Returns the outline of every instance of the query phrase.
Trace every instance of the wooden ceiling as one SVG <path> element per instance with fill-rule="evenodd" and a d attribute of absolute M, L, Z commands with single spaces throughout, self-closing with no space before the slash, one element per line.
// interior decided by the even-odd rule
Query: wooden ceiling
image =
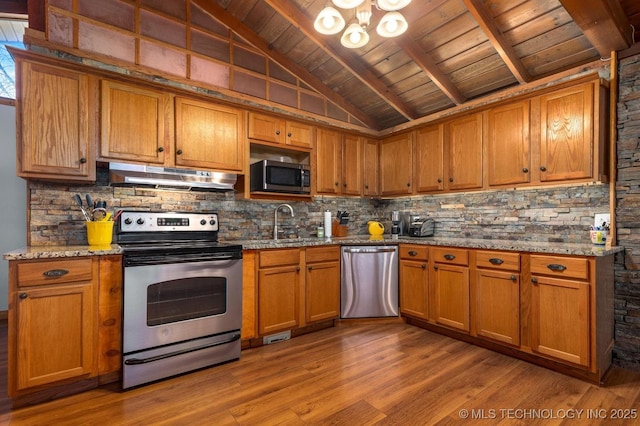
<path fill-rule="evenodd" d="M 414 0 L 402 12 L 409 23 L 409 30 L 399 38 L 387 39 L 378 36 L 374 28 L 383 13 L 374 7 L 369 33 L 371 40 L 366 46 L 353 50 L 341 47 L 338 35 L 328 36 L 318 34 L 313 28 L 313 20 L 329 0 L 192 0 L 198 5 L 295 74 L 313 88 L 331 99 L 339 99 L 339 104 L 371 128 L 378 130 L 388 129 L 508 88 L 523 84 L 610 56 L 612 51 L 625 50 L 634 44 L 634 27 L 640 29 L 640 2 L 636 0 Z"/>

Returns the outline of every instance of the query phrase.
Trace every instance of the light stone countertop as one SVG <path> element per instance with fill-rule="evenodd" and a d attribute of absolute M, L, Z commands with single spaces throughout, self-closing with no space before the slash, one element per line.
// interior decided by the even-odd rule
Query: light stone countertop
<path fill-rule="evenodd" d="M 308 247 L 330 245 L 384 245 L 406 243 L 423 245 L 509 251 L 584 256 L 603 256 L 624 251 L 623 247 L 617 245 L 607 250 L 605 246 L 586 244 L 541 242 L 483 239 L 428 237 L 419 238 L 401 237 L 394 239 L 389 234 L 381 237 L 371 237 L 367 235 L 354 236 L 327 238 L 316 238 L 243 240 L 221 240 L 220 243 L 241 244 L 244 250 L 257 250 L 283 248 Z M 88 246 L 32 246 L 11 251 L 4 254 L 4 260 L 18 260 L 75 257 L 85 256 L 122 254 L 123 250 L 119 245 L 115 244 L 106 247 Z"/>

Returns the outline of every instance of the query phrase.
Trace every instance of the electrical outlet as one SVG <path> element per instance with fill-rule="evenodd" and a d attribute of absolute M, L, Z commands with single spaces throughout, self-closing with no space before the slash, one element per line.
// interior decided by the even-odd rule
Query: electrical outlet
<path fill-rule="evenodd" d="M 604 213 L 602 214 L 595 214 L 594 217 L 594 227 L 597 227 L 602 226 L 602 223 L 605 222 L 610 225 L 610 214 L 608 213 Z"/>

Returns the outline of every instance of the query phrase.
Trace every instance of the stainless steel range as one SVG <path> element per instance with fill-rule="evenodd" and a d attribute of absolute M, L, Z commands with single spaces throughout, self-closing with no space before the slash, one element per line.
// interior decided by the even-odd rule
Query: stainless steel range
<path fill-rule="evenodd" d="M 241 350 L 240 333 L 242 318 L 242 246 L 218 244 L 218 213 L 181 213 L 124 211 L 117 221 L 116 238 L 124 252 L 124 271 L 123 364 L 122 385 L 124 389 L 239 358 Z"/>

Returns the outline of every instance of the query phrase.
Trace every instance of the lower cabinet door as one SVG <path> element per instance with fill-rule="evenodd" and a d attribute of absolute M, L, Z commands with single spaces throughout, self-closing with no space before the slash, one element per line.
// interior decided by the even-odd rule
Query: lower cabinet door
<path fill-rule="evenodd" d="M 400 279 L 400 312 L 405 315 L 423 319 L 428 319 L 428 299 L 427 290 L 428 280 L 427 261 L 418 262 L 414 261 L 400 261 L 400 267 L 399 271 Z"/>
<path fill-rule="evenodd" d="M 299 278 L 300 274 L 299 270 L 299 266 L 286 266 L 282 267 L 263 269 L 259 271 L 258 291 L 259 335 L 265 335 L 286 330 L 299 326 Z"/>
<path fill-rule="evenodd" d="M 469 332 L 469 297 L 469 268 L 455 265 L 439 264 L 435 264 L 434 285 L 435 289 L 434 302 L 433 300 L 435 321 L 440 324 L 464 331 Z"/>
<path fill-rule="evenodd" d="M 96 322 L 94 318 L 95 306 L 93 286 L 89 284 L 68 285 L 19 291 L 16 295 L 17 332 L 16 377 L 14 382 L 17 390 L 21 390 L 85 375 L 88 377 L 94 375 L 96 370 L 96 357 L 94 356 L 96 344 Z"/>
<path fill-rule="evenodd" d="M 306 285 L 306 321 L 309 322 L 319 321 L 339 317 L 340 313 L 340 261 L 336 262 L 316 263 L 307 265 L 305 281 Z"/>
<path fill-rule="evenodd" d="M 577 281 L 532 276 L 531 299 L 532 316 L 532 351 L 579 365 L 588 366 L 590 361 L 589 356 L 589 283 Z"/>
<path fill-rule="evenodd" d="M 480 270 L 476 272 L 475 291 L 475 323 L 477 335 L 511 345 L 520 346 L 520 274 L 510 272 L 485 270 Z"/>

